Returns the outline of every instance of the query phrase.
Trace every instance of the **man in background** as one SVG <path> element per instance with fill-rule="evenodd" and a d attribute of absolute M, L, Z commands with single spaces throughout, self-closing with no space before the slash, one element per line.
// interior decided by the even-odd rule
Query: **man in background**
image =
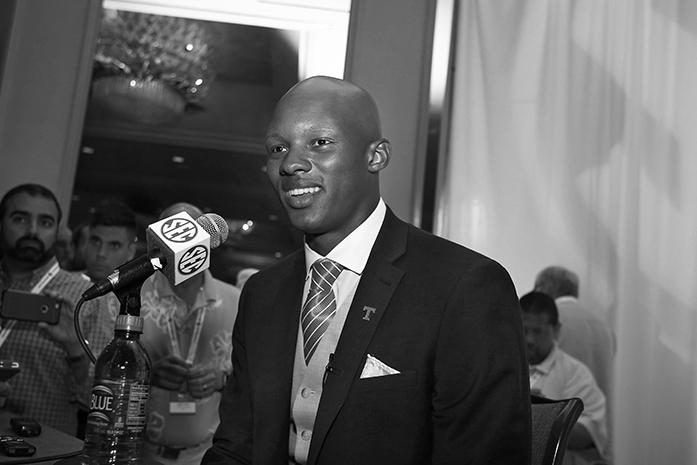
<path fill-rule="evenodd" d="M 610 396 L 611 388 L 612 364 L 614 353 L 614 336 L 609 326 L 596 315 L 588 309 L 578 300 L 579 292 L 579 279 L 577 274 L 561 266 L 549 266 L 539 272 L 535 280 L 534 290 L 545 293 L 554 299 L 558 310 L 561 327 L 557 343 L 560 348 L 585 364 L 591 371 L 599 386 L 606 396 Z"/>
<path fill-rule="evenodd" d="M 523 314 L 523 324 L 525 332 L 528 361 L 530 365 L 530 389 L 532 394 L 552 399 L 565 399 L 578 396 L 583 402 L 584 409 L 569 435 L 568 450 L 564 461 L 566 465 L 580 463 L 580 451 L 595 447 L 600 456 L 606 453 L 608 438 L 605 397 L 587 366 L 558 347 L 556 340 L 560 329 L 559 316 L 554 300 L 548 295 L 541 292 L 533 291 L 521 297 L 520 303 Z"/>
<path fill-rule="evenodd" d="M 0 266 L 0 290 L 13 289 L 48 295 L 60 301 L 60 321 L 55 325 L 35 322 L 3 319 L 0 334 L 0 359 L 18 361 L 22 370 L 9 381 L 12 391 L 7 398 L 5 408 L 17 415 L 28 416 L 72 435 L 76 434 L 78 402 L 88 383 L 88 361 L 74 331 L 73 314 L 75 306 L 82 292 L 89 287 L 90 282 L 78 275 L 60 269 L 53 251 L 63 213 L 54 194 L 46 187 L 36 184 L 21 184 L 8 191 L 0 201 L 0 246 L 3 256 Z"/>
<path fill-rule="evenodd" d="M 119 202 L 106 201 L 99 204 L 92 213 L 85 229 L 87 236 L 84 252 L 85 265 L 84 272 L 93 282 L 105 278 L 120 266 L 134 258 L 136 248 L 137 226 L 135 214 L 128 206 Z M 81 320 L 89 326 L 89 330 L 82 329 L 95 356 L 98 357 L 114 335 L 115 321 L 120 309 L 120 303 L 115 294 L 110 293 L 96 300 L 92 311 L 84 313 Z M 77 436 L 83 439 L 88 413 L 87 409 L 80 409 L 78 416 L 78 425 Z M 94 375 L 94 366 L 90 364 L 89 377 L 91 381 Z M 89 400 L 90 385 L 84 397 Z"/>
<path fill-rule="evenodd" d="M 218 408 L 222 389 L 231 370 L 232 331 L 237 313 L 240 291 L 235 287 L 216 279 L 206 270 L 175 286 L 171 285 L 163 274 L 157 272 L 144 283 L 141 294 L 141 313 L 144 318 L 144 327 L 141 339 L 152 361 L 152 385 L 144 451 L 145 458 L 167 465 L 198 465 L 205 451 L 210 447 L 213 435 L 219 423 Z M 185 210 L 194 220 L 203 214 L 201 210 L 189 203 L 177 203 L 165 209 L 161 215 L 160 220 Z"/>
<path fill-rule="evenodd" d="M 85 274 L 93 281 L 105 278 L 118 267 L 134 258 L 136 247 L 136 230 L 137 226 L 134 212 L 127 205 L 117 202 L 106 202 L 99 205 L 91 216 L 88 232 L 88 238 L 85 250 Z"/>
<path fill-rule="evenodd" d="M 346 81 L 316 75 L 295 85 L 278 103 L 266 136 L 267 174 L 294 226 L 304 232 L 305 247 L 251 276 L 245 284 L 233 339 L 233 373 L 221 400 L 221 423 L 203 464 L 409 465 L 429 464 L 512 465 L 530 463 L 530 402 L 521 318 L 516 293 L 507 271 L 498 263 L 464 247 L 426 233 L 396 218 L 380 196 L 378 175 L 389 163 L 391 144 L 382 136 L 376 103 L 366 91 Z"/>

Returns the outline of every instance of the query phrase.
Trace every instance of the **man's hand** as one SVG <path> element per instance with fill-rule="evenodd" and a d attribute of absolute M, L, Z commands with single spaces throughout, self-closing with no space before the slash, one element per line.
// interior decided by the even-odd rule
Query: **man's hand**
<path fill-rule="evenodd" d="M 75 331 L 72 307 L 72 303 L 56 292 L 54 291 L 44 291 L 43 293 L 59 301 L 61 306 L 60 311 L 61 316 L 58 323 L 53 325 L 43 322 L 38 323 L 39 328 L 50 338 L 60 345 L 65 350 L 67 357 L 77 357 L 83 355 L 83 350 L 79 342 Z"/>
<path fill-rule="evenodd" d="M 162 388 L 173 391 L 178 391 L 185 381 L 189 372 L 189 368 L 185 361 L 178 357 L 170 355 L 155 363 L 152 370 L 152 380 L 153 384 Z"/>
<path fill-rule="evenodd" d="M 189 371 L 188 382 L 188 390 L 190 395 L 195 398 L 204 398 L 209 396 L 223 387 L 224 380 L 224 376 L 222 371 L 210 365 L 194 368 Z"/>

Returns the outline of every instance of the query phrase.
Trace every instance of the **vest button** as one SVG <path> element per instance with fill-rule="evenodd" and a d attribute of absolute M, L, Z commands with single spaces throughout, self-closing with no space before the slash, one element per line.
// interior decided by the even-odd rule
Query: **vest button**
<path fill-rule="evenodd" d="M 303 430 L 301 433 L 301 438 L 304 440 L 310 440 L 310 439 L 312 435 L 311 431 L 307 430 Z"/>
<path fill-rule="evenodd" d="M 305 399 L 314 396 L 315 392 L 309 388 L 305 387 L 301 389 L 301 397 Z"/>

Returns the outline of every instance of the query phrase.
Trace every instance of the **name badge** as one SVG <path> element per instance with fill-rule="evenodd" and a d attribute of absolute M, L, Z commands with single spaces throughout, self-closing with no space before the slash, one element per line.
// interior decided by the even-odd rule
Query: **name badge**
<path fill-rule="evenodd" d="M 196 414 L 196 403 L 194 399 L 190 396 L 185 393 L 173 392 L 170 394 L 169 411 L 170 414 Z"/>

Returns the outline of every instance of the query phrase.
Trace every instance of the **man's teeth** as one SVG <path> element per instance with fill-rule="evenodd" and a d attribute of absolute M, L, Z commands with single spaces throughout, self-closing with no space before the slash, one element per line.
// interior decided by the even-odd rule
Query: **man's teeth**
<path fill-rule="evenodd" d="M 303 188 L 293 189 L 289 191 L 288 192 L 289 195 L 293 196 L 297 196 L 307 194 L 315 193 L 320 191 L 320 187 L 310 187 L 306 188 Z"/>

